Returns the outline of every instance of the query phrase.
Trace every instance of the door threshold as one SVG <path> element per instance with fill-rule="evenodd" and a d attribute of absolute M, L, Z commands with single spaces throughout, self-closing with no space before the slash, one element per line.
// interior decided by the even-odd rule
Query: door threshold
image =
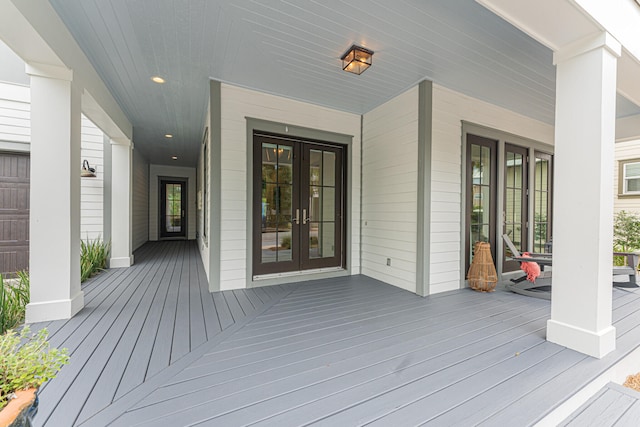
<path fill-rule="evenodd" d="M 260 275 L 256 275 L 252 277 L 253 281 L 256 281 L 274 279 L 288 277 L 306 276 L 312 274 L 325 273 L 342 271 L 346 271 L 346 269 L 342 267 L 330 267 L 326 268 L 322 268 L 305 270 L 293 271 L 279 273 L 275 273 Z"/>

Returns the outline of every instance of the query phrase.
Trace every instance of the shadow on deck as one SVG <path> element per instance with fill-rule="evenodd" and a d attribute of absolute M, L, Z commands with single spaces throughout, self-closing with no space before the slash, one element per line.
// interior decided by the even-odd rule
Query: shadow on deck
<path fill-rule="evenodd" d="M 371 423 L 381 425 L 527 425 L 537 421 L 639 345 L 640 337 L 640 294 L 614 289 L 614 319 L 618 337 L 618 349 L 600 361 L 545 341 L 545 328 L 550 309 L 549 302 L 501 291 L 483 295 L 466 289 L 423 298 L 363 276 L 209 294 L 195 242 L 147 243 L 136 255 L 136 266 L 105 272 L 85 286 L 86 307 L 71 321 L 49 323 L 53 345 L 69 347 L 72 362 L 41 391 L 41 408 L 35 422 L 53 426 L 212 425 L 358 425 Z"/>

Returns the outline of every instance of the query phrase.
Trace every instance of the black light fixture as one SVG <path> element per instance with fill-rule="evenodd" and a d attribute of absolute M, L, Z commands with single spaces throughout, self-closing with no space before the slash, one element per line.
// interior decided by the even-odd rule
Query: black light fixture
<path fill-rule="evenodd" d="M 81 177 L 95 177 L 97 176 L 95 167 L 91 167 L 88 161 L 84 159 L 82 164 L 81 171 Z"/>
<path fill-rule="evenodd" d="M 341 58 L 343 70 L 349 72 L 360 75 L 362 73 L 372 65 L 372 56 L 374 52 L 365 48 L 353 44 Z"/>

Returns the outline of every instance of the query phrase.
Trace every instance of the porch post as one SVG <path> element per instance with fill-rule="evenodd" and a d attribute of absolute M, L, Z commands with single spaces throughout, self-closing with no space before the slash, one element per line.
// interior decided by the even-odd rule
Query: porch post
<path fill-rule="evenodd" d="M 84 305 L 83 293 L 80 286 L 80 174 L 81 92 L 72 82 L 73 71 L 62 67 L 33 63 L 25 65 L 31 81 L 31 167 L 30 190 L 30 290 L 31 300 L 26 309 L 26 321 L 30 323 L 69 318 L 76 314 Z"/>
<path fill-rule="evenodd" d="M 595 357 L 601 358 L 615 349 L 615 329 L 612 325 L 613 164 L 614 158 L 616 77 L 617 59 L 621 53 L 621 45 L 607 33 L 579 41 L 553 54 L 557 68 L 556 97 L 555 141 L 554 219 L 553 252 L 554 258 L 551 315 L 547 325 L 547 340 Z"/>
<path fill-rule="evenodd" d="M 112 166 L 111 181 L 111 253 L 110 268 L 128 267 L 132 265 L 134 261 L 132 251 L 132 147 L 132 143 L 127 139 L 111 139 L 111 162 Z"/>

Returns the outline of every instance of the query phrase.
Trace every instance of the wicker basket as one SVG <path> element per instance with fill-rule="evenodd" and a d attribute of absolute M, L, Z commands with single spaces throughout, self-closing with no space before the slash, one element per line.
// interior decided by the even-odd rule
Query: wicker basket
<path fill-rule="evenodd" d="M 477 242 L 475 246 L 473 260 L 468 273 L 467 277 L 470 287 L 475 290 L 483 292 L 490 292 L 494 290 L 497 284 L 497 273 L 492 258 L 490 244 L 482 242 Z"/>

